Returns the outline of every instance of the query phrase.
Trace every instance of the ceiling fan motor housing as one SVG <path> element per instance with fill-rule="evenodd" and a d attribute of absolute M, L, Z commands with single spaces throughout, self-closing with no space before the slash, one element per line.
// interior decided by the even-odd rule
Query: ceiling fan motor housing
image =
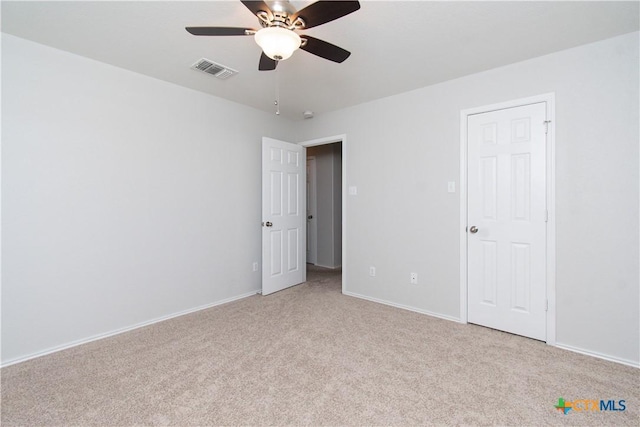
<path fill-rule="evenodd" d="M 262 22 L 262 26 L 277 26 L 290 29 L 301 28 L 305 25 L 302 20 L 298 18 L 295 22 L 291 22 L 291 17 L 296 13 L 296 9 L 287 1 L 271 1 L 267 3 L 271 10 L 272 16 L 270 20 L 266 22 Z"/>

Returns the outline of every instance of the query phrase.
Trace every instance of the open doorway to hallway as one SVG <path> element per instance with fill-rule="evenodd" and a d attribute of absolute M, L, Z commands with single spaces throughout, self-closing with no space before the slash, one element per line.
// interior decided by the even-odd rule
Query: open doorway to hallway
<path fill-rule="evenodd" d="M 342 252 L 342 141 L 328 144 L 307 147 L 307 281 L 313 281 L 321 279 L 341 282 Z"/>

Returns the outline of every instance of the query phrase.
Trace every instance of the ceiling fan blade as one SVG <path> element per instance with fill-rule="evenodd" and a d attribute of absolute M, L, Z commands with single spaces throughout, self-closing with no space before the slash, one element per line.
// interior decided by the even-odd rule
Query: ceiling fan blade
<path fill-rule="evenodd" d="M 272 12 L 268 6 L 264 1 L 248 1 L 240 0 L 254 15 L 258 15 L 260 11 L 266 12 L 270 20 L 274 17 Z"/>
<path fill-rule="evenodd" d="M 259 63 L 259 70 L 262 71 L 266 71 L 275 70 L 278 62 L 270 58 L 263 52 L 262 52 Z"/>
<path fill-rule="evenodd" d="M 340 63 L 347 59 L 352 54 L 348 51 L 325 41 L 312 37 L 304 35 L 300 35 L 302 39 L 306 39 L 306 44 L 304 44 L 299 48 L 301 49 L 318 56 L 335 62 Z"/>
<path fill-rule="evenodd" d="M 361 8 L 358 1 L 318 1 L 293 14 L 290 21 L 293 22 L 299 17 L 305 22 L 305 28 L 311 28 L 331 21 L 356 11 Z"/>
<path fill-rule="evenodd" d="M 249 35 L 246 31 L 255 32 L 255 30 L 249 28 L 231 27 L 185 27 L 186 30 L 193 35 L 200 36 L 240 36 Z"/>

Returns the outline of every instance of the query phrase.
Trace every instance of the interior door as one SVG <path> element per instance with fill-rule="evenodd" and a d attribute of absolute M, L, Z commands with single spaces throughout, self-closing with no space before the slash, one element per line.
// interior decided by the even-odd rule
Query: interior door
<path fill-rule="evenodd" d="M 467 229 L 468 291 L 468 321 L 474 323 L 540 340 L 546 340 L 546 133 L 546 102 L 468 116 L 468 225 Z"/>
<path fill-rule="evenodd" d="M 306 149 L 302 146 L 264 137 L 262 143 L 262 294 L 266 295 L 306 281 L 306 212 L 305 177 Z"/>
<path fill-rule="evenodd" d="M 316 180 L 316 157 L 307 157 L 307 173 L 306 177 L 307 187 L 307 255 L 306 262 L 315 265 L 317 262 L 317 203 Z"/>

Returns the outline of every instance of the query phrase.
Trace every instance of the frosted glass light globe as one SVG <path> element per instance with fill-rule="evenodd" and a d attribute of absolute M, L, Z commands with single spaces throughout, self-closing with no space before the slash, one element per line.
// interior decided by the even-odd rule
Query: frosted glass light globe
<path fill-rule="evenodd" d="M 264 53 L 270 58 L 277 61 L 288 59 L 301 44 L 300 36 L 293 31 L 283 28 L 277 27 L 261 28 L 254 36 L 257 44 L 261 47 Z"/>

